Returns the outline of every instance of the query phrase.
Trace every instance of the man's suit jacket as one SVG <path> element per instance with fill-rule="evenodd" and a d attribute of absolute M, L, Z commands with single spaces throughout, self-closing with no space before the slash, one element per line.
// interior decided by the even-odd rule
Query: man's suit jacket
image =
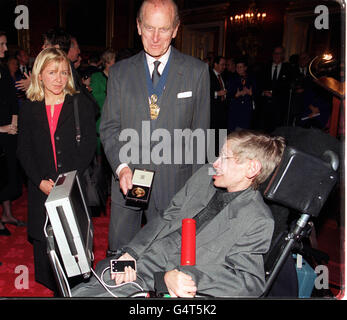
<path fill-rule="evenodd" d="M 205 165 L 189 179 L 185 186 L 175 195 L 163 217 L 146 224 L 124 250 L 138 258 L 137 265 L 139 275 L 150 289 L 153 289 L 153 272 L 168 271 L 176 268 L 192 276 L 197 286 L 198 292 L 218 297 L 227 296 L 259 296 L 263 292 L 265 281 L 263 255 L 268 251 L 271 241 L 274 225 L 272 214 L 259 192 L 249 188 L 239 195 L 216 216 L 209 223 L 196 237 L 196 266 L 180 266 L 180 254 L 173 255 L 171 249 L 156 245 L 160 241 L 181 228 L 182 218 L 192 218 L 206 206 L 216 192 L 209 173 L 210 165 Z M 169 255 L 168 261 L 158 271 L 158 263 L 163 255 Z M 180 249 L 181 241 L 180 237 L 175 245 Z"/>
<path fill-rule="evenodd" d="M 227 129 L 227 104 L 226 100 L 222 100 L 222 97 L 220 96 L 215 97 L 215 92 L 217 91 L 224 90 L 220 83 L 216 75 L 212 69 L 210 69 L 210 95 L 211 103 L 210 107 L 211 111 L 211 128 L 218 129 Z M 226 89 L 226 82 L 224 82 L 224 86 Z"/>
<path fill-rule="evenodd" d="M 16 71 L 15 75 L 21 79 L 26 79 L 26 78 L 20 67 L 21 66 L 19 66 L 17 71 Z M 32 68 L 28 65 L 24 66 L 26 67 L 26 72 L 29 76 L 29 72 L 33 71 L 32 70 Z"/>
<path fill-rule="evenodd" d="M 272 90 L 273 98 L 278 99 L 283 98 L 283 94 L 287 98 L 288 96 L 290 85 L 292 78 L 292 72 L 291 67 L 289 63 L 283 62 L 279 73 L 276 81 L 272 81 L 272 63 L 267 65 L 264 71 L 262 85 L 262 90 Z"/>
<path fill-rule="evenodd" d="M 291 81 L 292 81 L 292 73 L 290 64 L 283 62 L 276 81 L 272 81 L 272 63 L 268 64 L 264 69 L 259 82 L 262 93 L 265 90 L 272 90 L 272 97 L 260 96 L 261 111 L 259 115 L 263 122 L 262 127 L 266 132 L 272 132 L 277 127 L 287 125 L 288 119 L 289 97 Z"/>
<path fill-rule="evenodd" d="M 172 197 L 184 184 L 198 167 L 191 164 L 185 164 L 184 160 L 174 162 L 174 155 L 185 154 L 187 148 L 191 153 L 192 147 L 183 137 L 183 142 L 175 146 L 174 139 L 177 130 L 192 129 L 190 130 L 201 129 L 203 133 L 209 126 L 209 81 L 208 66 L 199 60 L 181 53 L 171 46 L 171 61 L 165 88 L 157 103 L 160 108 L 160 114 L 156 120 L 150 120 L 149 103 L 145 69 L 145 55 L 143 51 L 128 59 L 121 60 L 110 68 L 107 91 L 107 95 L 103 109 L 100 127 L 100 135 L 106 156 L 115 175 L 117 167 L 128 160 L 120 157 L 120 153 L 124 155 L 131 147 L 133 154 L 139 157 L 127 165 L 131 168 L 143 168 L 155 171 L 151 200 L 155 202 L 158 210 L 164 210 Z M 123 194 L 119 191 L 119 182 L 112 178 L 112 200 L 124 204 Z M 159 160 L 158 153 L 159 148 L 163 151 L 164 164 Z M 153 131 L 162 128 L 166 130 L 160 131 Z M 199 157 L 204 161 L 206 156 Z M 150 141 L 150 136 L 155 133 Z M 128 142 L 130 134 L 132 137 Z"/>

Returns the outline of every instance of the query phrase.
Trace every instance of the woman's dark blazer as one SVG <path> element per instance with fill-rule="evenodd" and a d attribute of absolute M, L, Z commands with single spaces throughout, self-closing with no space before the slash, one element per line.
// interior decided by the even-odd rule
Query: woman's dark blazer
<path fill-rule="evenodd" d="M 96 133 L 95 112 L 92 103 L 83 94 L 76 94 L 78 101 L 80 123 L 82 139 L 79 148 L 76 143 L 74 115 L 73 108 L 73 97 L 67 94 L 60 114 L 56 131 L 54 136 L 55 140 L 57 163 L 57 169 L 56 171 L 45 104 L 45 101 L 37 102 L 25 101 L 20 109 L 18 123 L 18 142 L 17 155 L 24 170 L 28 178 L 28 236 L 33 239 L 40 240 L 45 240 L 44 236 L 43 229 L 46 218 L 46 212 L 44 204 L 47 197 L 39 188 L 41 181 L 51 179 L 55 181 L 59 174 L 75 170 L 77 170 L 80 176 L 90 164 L 95 154 L 96 146 Z"/>

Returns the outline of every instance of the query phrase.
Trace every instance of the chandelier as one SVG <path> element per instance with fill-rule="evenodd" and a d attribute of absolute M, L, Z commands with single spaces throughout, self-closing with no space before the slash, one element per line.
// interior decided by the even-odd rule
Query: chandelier
<path fill-rule="evenodd" d="M 253 0 L 247 9 L 243 12 L 238 13 L 232 16 L 230 16 L 230 20 L 231 24 L 235 25 L 244 26 L 244 27 L 249 26 L 256 25 L 260 24 L 264 22 L 267 16 L 267 13 L 256 8 L 256 4 Z"/>

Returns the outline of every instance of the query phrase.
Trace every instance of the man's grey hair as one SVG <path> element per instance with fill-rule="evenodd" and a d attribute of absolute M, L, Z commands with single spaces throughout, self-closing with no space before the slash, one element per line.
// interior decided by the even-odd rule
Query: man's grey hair
<path fill-rule="evenodd" d="M 170 5 L 173 7 L 174 13 L 174 17 L 173 26 L 174 28 L 179 25 L 180 21 L 179 13 L 177 5 L 174 0 L 144 0 L 141 5 L 138 11 L 137 18 L 138 22 L 142 22 L 143 18 L 143 10 L 146 3 L 151 4 L 155 6 L 166 6 Z"/>

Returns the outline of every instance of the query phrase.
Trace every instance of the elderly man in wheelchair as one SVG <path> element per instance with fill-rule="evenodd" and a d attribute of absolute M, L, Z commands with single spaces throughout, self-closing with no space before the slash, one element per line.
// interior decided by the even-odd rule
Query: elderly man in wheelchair
<path fill-rule="evenodd" d="M 290 295 L 297 295 L 297 278 L 290 273 L 294 270 L 289 268 L 292 250 L 304 235 L 309 218 L 318 214 L 336 181 L 336 160 L 333 164 L 285 145 L 284 137 L 278 136 L 271 136 L 251 131 L 241 130 L 230 133 L 219 156 L 212 166 L 208 163 L 195 173 L 174 197 L 162 217 L 145 225 L 129 244 L 121 249 L 115 256 L 107 258 L 98 263 L 92 277 L 74 287 L 67 295 L 63 292 L 63 296 L 82 297 L 158 297 L 166 295 L 173 297 L 262 297 L 271 296 L 271 291 L 276 278 L 281 278 L 281 272 L 290 272 L 283 277 L 292 284 Z M 275 224 L 273 214 L 263 198 L 282 204 L 302 213 L 290 232 L 276 240 L 273 236 Z M 194 219 L 196 228 L 196 237 L 195 264 L 185 266 L 180 263 L 182 232 L 182 220 L 187 218 Z M 123 273 L 111 273 L 110 260 L 133 262 L 132 267 L 126 266 Z M 258 190 L 261 185 L 267 188 L 261 192 Z M 287 292 L 279 285 L 281 294 Z"/>
<path fill-rule="evenodd" d="M 101 261 L 96 268 L 96 276 L 91 277 L 87 283 L 78 284 L 72 291 L 72 297 L 127 297 L 136 295 L 140 291 L 167 294 L 173 297 L 191 297 L 207 295 L 217 297 L 259 297 L 265 290 L 265 277 L 263 256 L 269 249 L 274 227 L 274 222 L 271 212 L 257 188 L 260 184 L 266 180 L 280 162 L 285 146 L 284 139 L 247 131 L 238 131 L 229 135 L 216 161 L 212 165 L 206 165 L 193 175 L 183 188 L 175 195 L 162 218 L 145 225 L 130 243 L 120 251 L 118 255 Z M 180 266 L 181 234 L 182 219 L 191 218 L 196 221 L 196 265 Z M 109 268 L 110 259 L 136 260 L 136 271 L 130 267 L 125 268 L 125 272 L 121 274 L 112 274 L 104 271 Z"/>

